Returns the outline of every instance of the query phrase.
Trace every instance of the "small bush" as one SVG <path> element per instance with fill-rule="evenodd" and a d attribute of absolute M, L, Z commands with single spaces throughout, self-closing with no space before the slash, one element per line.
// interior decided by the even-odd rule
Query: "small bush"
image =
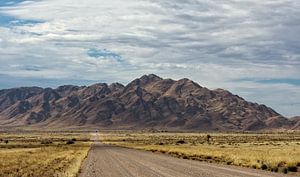
<path fill-rule="evenodd" d="M 205 159 L 212 159 L 212 156 L 205 156 Z"/>
<path fill-rule="evenodd" d="M 72 142 L 73 140 L 74 142 L 78 140 L 76 138 L 72 138 Z"/>
<path fill-rule="evenodd" d="M 211 135 L 208 134 L 206 138 L 207 138 L 207 142 L 210 143 Z"/>
<path fill-rule="evenodd" d="M 188 156 L 185 155 L 181 158 L 185 159 L 188 159 Z"/>
<path fill-rule="evenodd" d="M 288 169 L 287 170 L 291 172 L 297 172 L 297 167 L 295 166 L 290 166 L 286 168 Z"/>
<path fill-rule="evenodd" d="M 185 144 L 185 141 L 184 140 L 180 140 L 175 143 L 177 144 Z"/>
<path fill-rule="evenodd" d="M 74 144 L 75 142 L 71 140 L 69 140 L 65 143 L 69 145 L 71 144 Z"/>
<path fill-rule="evenodd" d="M 7 140 L 5 140 L 5 143 L 8 144 L 10 142 Z"/>
<path fill-rule="evenodd" d="M 165 153 L 168 151 L 162 150 L 161 150 L 158 152 Z"/>
<path fill-rule="evenodd" d="M 278 172 L 278 167 L 273 167 L 271 170 L 271 171 L 276 172 Z"/>
<path fill-rule="evenodd" d="M 267 168 L 268 168 L 266 164 L 262 164 L 261 167 L 262 170 L 267 170 Z"/>

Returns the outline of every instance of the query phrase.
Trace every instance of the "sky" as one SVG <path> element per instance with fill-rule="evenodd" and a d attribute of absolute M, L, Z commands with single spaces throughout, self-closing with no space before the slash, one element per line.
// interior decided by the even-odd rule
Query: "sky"
<path fill-rule="evenodd" d="M 188 78 L 197 82 L 202 86 L 212 89 L 221 88 L 226 89 L 250 101 L 270 106 L 278 112 L 288 117 L 300 115 L 300 1 L 295 0 L 157 0 L 59 0 L 0 0 L 0 89 L 25 86 L 55 87 L 68 84 L 87 85 L 99 82 L 105 82 L 109 83 L 118 82 L 125 84 L 145 74 L 153 73 L 162 77 L 175 79 Z"/>

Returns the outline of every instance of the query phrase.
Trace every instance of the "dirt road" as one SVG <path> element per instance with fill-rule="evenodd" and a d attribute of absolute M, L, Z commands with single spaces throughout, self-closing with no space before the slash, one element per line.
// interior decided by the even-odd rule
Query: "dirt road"
<path fill-rule="evenodd" d="M 279 174 L 258 170 L 223 165 L 211 164 L 195 161 L 175 158 L 167 155 L 141 151 L 101 144 L 100 142 L 96 141 L 92 147 L 87 158 L 84 163 L 79 177 L 269 177 L 273 176 L 274 177 L 286 176 L 288 175 Z"/>

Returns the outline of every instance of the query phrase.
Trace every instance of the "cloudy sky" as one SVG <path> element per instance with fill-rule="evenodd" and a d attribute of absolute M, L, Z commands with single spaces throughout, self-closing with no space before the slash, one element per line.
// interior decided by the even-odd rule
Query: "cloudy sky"
<path fill-rule="evenodd" d="M 16 0 L 0 0 L 0 89 L 5 88 L 36 85 L 46 87 L 54 87 L 64 84 L 86 85 L 97 82 L 120 82 L 124 84 L 144 74 L 154 73 L 162 77 L 177 79 L 186 77 L 196 81 L 201 85 L 212 89 L 219 88 L 224 88 L 249 100 L 267 105 L 286 116 L 300 115 L 300 1 L 296 0 L 128 0 L 34 0 L 30 1 Z"/>

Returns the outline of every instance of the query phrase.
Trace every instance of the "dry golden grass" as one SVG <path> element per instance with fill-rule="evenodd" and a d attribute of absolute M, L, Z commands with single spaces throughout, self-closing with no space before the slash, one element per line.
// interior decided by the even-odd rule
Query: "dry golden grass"
<path fill-rule="evenodd" d="M 208 142 L 207 134 L 201 133 L 130 133 L 106 133 L 101 136 L 102 141 L 106 143 L 132 148 L 170 154 L 178 157 L 203 161 L 215 162 L 227 164 L 247 167 L 287 173 L 298 173 L 294 171 L 300 170 L 300 133 L 285 133 L 255 134 L 224 134 L 218 133 L 210 134 L 211 137 Z"/>
<path fill-rule="evenodd" d="M 51 133 L 0 133 L 0 177 L 13 177 L 18 176 L 27 177 L 31 176 L 34 177 L 38 176 L 49 177 L 69 177 L 76 176 L 83 160 L 87 155 L 91 142 L 89 142 L 89 134 Z M 73 139 L 74 144 L 68 144 L 66 143 Z"/>

